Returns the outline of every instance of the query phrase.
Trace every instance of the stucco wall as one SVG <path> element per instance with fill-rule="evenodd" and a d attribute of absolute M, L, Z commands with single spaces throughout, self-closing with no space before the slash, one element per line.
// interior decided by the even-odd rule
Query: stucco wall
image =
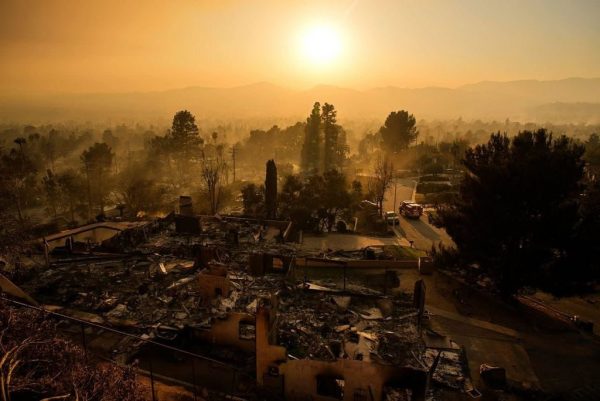
<path fill-rule="evenodd" d="M 217 295 L 217 289 L 219 289 L 222 297 L 227 297 L 229 294 L 231 286 L 230 280 L 226 277 L 217 275 L 208 274 L 204 274 L 200 273 L 198 277 L 197 288 L 202 297 L 205 302 L 215 298 Z"/>
<path fill-rule="evenodd" d="M 413 388 L 413 400 L 423 400 L 426 381 L 426 373 L 410 368 L 388 366 L 357 360 L 339 360 L 332 362 L 305 359 L 303 360 L 289 360 L 280 366 L 280 372 L 283 376 L 285 397 L 290 400 L 299 399 L 307 399 L 331 401 L 329 397 L 317 395 L 317 376 L 321 375 L 328 376 L 336 376 L 344 379 L 344 401 L 351 401 L 355 400 L 355 393 L 362 391 L 372 395 L 374 400 L 381 400 L 383 395 L 383 388 L 386 383 L 403 383 L 404 387 Z"/>
<path fill-rule="evenodd" d="M 244 313 L 230 312 L 226 319 L 217 319 L 213 321 L 210 329 L 204 330 L 199 329 L 195 331 L 196 338 L 208 343 L 219 345 L 236 347 L 244 351 L 255 352 L 255 339 L 241 339 L 239 335 L 239 325 L 241 321 L 254 322 L 254 316 Z"/>
<path fill-rule="evenodd" d="M 256 315 L 256 348 L 257 382 L 260 386 L 264 384 L 264 378 L 268 371 L 270 366 L 274 366 L 286 361 L 287 359 L 287 355 L 285 347 L 269 344 L 270 328 L 270 316 L 272 312 L 271 308 L 267 307 L 258 307 Z"/>

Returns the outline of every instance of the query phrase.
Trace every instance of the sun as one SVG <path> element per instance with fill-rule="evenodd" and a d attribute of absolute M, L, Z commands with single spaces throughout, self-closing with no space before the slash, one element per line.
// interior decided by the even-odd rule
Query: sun
<path fill-rule="evenodd" d="M 316 65 L 325 65 L 330 64 L 338 58 L 341 51 L 342 45 L 339 33 L 333 26 L 317 25 L 309 28 L 304 31 L 301 38 L 301 50 L 303 58 L 309 62 Z"/>

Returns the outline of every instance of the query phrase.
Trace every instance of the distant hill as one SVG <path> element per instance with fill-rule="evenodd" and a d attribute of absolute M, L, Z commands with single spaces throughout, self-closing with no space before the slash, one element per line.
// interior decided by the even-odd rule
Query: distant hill
<path fill-rule="evenodd" d="M 600 103 L 594 103 L 576 102 L 572 103 L 554 102 L 537 106 L 531 110 L 531 115 L 535 116 L 536 121 L 562 122 L 566 121 L 583 122 L 590 124 L 600 124 Z"/>
<path fill-rule="evenodd" d="M 161 119 L 167 121 L 178 109 L 189 109 L 200 119 L 253 118 L 303 118 L 309 113 L 312 103 L 316 101 L 333 103 L 337 107 L 340 120 L 348 119 L 371 118 L 383 119 L 391 110 L 406 109 L 415 114 L 418 118 L 441 119 L 461 117 L 465 119 L 487 119 L 548 122 L 579 122 L 600 123 L 600 78 L 570 78 L 565 80 L 547 81 L 528 80 L 504 82 L 482 82 L 451 89 L 438 87 L 414 88 L 383 87 L 363 91 L 333 86 L 322 85 L 302 91 L 288 89 L 268 83 L 260 83 L 230 88 L 193 87 L 153 92 L 68 94 L 20 97 L 0 95 L 0 120 L 25 122 L 80 121 L 139 121 Z"/>

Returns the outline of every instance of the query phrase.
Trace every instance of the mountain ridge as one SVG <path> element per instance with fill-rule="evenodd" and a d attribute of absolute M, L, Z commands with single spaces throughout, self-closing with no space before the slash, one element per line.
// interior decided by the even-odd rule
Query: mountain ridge
<path fill-rule="evenodd" d="M 87 120 L 169 118 L 178 109 L 189 109 L 200 118 L 241 118 L 296 117 L 308 114 L 314 101 L 334 103 L 341 119 L 360 118 L 384 118 L 391 110 L 406 109 L 420 118 L 437 119 L 449 118 L 535 120 L 542 118 L 537 111 L 542 105 L 555 104 L 544 109 L 543 119 L 554 118 L 549 110 L 563 107 L 571 112 L 557 112 L 557 120 L 569 119 L 571 114 L 579 122 L 600 123 L 600 117 L 590 105 L 600 103 L 600 78 L 585 78 L 573 77 L 556 80 L 483 81 L 454 88 L 438 87 L 404 88 L 393 86 L 378 87 L 362 90 L 333 85 L 318 85 L 302 90 L 291 89 L 265 81 L 227 88 L 194 86 L 147 92 L 110 92 L 57 94 L 19 97 L 7 95 L 0 97 L 0 119 L 7 121 L 21 121 L 28 118 L 40 121 L 54 121 L 69 119 Z M 578 111 L 578 104 L 587 104 Z"/>

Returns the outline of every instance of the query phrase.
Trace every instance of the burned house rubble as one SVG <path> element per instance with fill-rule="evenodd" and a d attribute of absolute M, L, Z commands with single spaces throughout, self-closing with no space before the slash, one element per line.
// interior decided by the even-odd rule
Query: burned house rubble
<path fill-rule="evenodd" d="M 244 368 L 268 394 L 289 399 L 424 400 L 432 382 L 464 390 L 464 366 L 458 346 L 440 348 L 424 326 L 424 295 L 384 291 L 398 285 L 398 274 L 387 270 L 403 266 L 405 261 L 394 260 L 379 249 L 320 254 L 307 252 L 286 241 L 290 234 L 289 223 L 214 216 L 171 215 L 161 219 L 131 223 L 102 223 L 45 237 L 39 242 L 46 264 L 22 273 L 17 281 L 20 288 L 47 309 L 103 326 L 117 328 L 145 339 L 159 341 L 185 349 L 200 344 L 211 347 L 211 357 L 221 348 L 241 352 L 251 364 Z M 345 269 L 352 262 L 370 267 L 383 262 L 385 287 L 374 288 L 367 282 L 346 280 Z M 140 357 L 144 341 L 127 341 L 110 351 L 124 362 Z M 306 270 L 344 266 L 343 286 L 331 280 L 307 277 Z M 223 352 L 222 362 L 233 363 Z"/>
<path fill-rule="evenodd" d="M 424 353 L 424 346 L 416 322 L 417 314 L 411 303 L 386 297 L 373 297 L 345 292 L 337 293 L 314 291 L 301 287 L 263 301 L 256 315 L 256 343 L 257 381 L 261 385 L 283 395 L 288 399 L 314 399 L 367 400 L 371 399 L 408 400 L 425 400 L 429 372 L 417 363 L 415 356 Z"/>
<path fill-rule="evenodd" d="M 414 361 L 410 351 L 419 350 L 422 344 L 416 325 L 417 314 L 411 300 L 405 301 L 380 297 L 368 297 L 357 295 L 334 295 L 312 292 L 291 291 L 279 298 L 277 335 L 279 344 L 285 346 L 290 357 L 326 360 L 351 359 L 370 361 L 393 365 L 411 365 Z"/>

